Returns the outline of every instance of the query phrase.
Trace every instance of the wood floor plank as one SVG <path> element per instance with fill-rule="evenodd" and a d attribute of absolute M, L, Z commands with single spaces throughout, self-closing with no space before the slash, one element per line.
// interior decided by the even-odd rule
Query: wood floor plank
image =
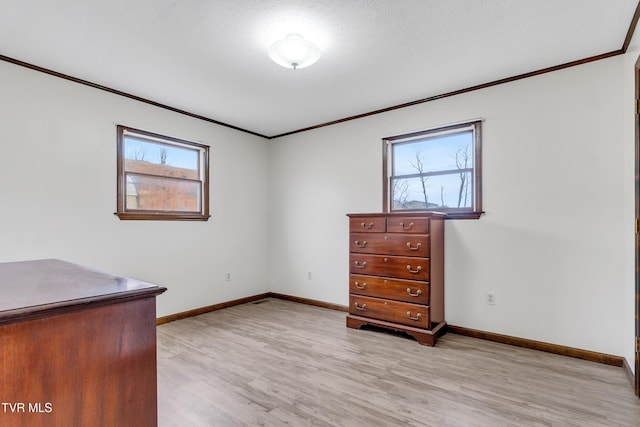
<path fill-rule="evenodd" d="M 278 299 L 267 299 L 168 323 L 158 326 L 158 386 L 160 426 L 429 426 L 640 426 L 640 401 L 634 395 L 622 368 L 451 334 L 443 336 L 436 347 L 421 346 L 405 335 L 376 330 L 353 330 L 345 327 L 345 313 Z"/>

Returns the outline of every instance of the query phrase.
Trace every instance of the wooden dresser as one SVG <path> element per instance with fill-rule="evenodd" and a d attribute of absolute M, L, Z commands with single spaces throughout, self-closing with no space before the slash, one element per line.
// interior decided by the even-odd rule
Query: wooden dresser
<path fill-rule="evenodd" d="M 39 260 L 22 262 L 0 263 L 0 390 L 3 405 L 0 409 L 0 425 L 17 427 L 96 426 L 157 426 L 156 314 L 156 297 L 167 289 L 151 284 L 100 272 L 58 260 Z"/>
<path fill-rule="evenodd" d="M 415 338 L 420 344 L 433 346 L 439 336 L 445 332 L 444 301 L 444 213 L 403 213 L 347 214 L 350 220 L 349 291 L 349 313 L 347 317 L 347 327 L 356 328 L 368 324 L 405 332 Z"/>

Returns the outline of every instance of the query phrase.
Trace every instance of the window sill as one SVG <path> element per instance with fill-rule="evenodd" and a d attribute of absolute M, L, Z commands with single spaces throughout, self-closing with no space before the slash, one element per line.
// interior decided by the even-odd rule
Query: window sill
<path fill-rule="evenodd" d="M 443 215 L 446 215 L 445 220 L 460 219 L 479 219 L 481 215 L 485 213 L 484 211 L 459 211 L 431 210 L 423 210 L 395 210 L 390 213 L 410 213 L 414 212 L 423 213 L 435 213 Z"/>
<path fill-rule="evenodd" d="M 113 213 L 118 216 L 120 220 L 148 220 L 171 221 L 207 221 L 211 217 L 210 215 L 194 214 L 165 213 L 143 213 L 121 212 Z"/>
<path fill-rule="evenodd" d="M 480 217 L 484 212 L 480 211 L 481 212 L 448 212 L 446 217 L 445 219 L 447 220 L 460 219 L 479 219 Z"/>

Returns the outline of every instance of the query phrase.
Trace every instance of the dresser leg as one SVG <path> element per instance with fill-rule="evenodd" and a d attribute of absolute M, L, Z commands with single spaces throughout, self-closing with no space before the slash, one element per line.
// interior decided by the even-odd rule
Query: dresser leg
<path fill-rule="evenodd" d="M 356 329 L 363 325 L 367 324 L 369 322 L 356 319 L 348 315 L 347 314 L 346 321 L 346 327 Z"/>
<path fill-rule="evenodd" d="M 446 322 L 441 322 L 428 332 L 424 332 L 412 330 L 404 330 L 407 334 L 413 337 L 417 340 L 419 344 L 424 345 L 431 346 L 435 346 L 436 342 L 438 338 L 446 333 Z"/>
<path fill-rule="evenodd" d="M 422 345 L 433 346 L 434 346 L 436 341 L 437 337 L 431 334 L 412 331 L 407 330 L 404 332 L 415 338 L 418 343 Z"/>

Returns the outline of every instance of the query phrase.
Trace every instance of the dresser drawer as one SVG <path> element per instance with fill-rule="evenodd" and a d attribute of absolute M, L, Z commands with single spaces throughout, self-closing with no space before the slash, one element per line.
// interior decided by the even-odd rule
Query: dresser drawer
<path fill-rule="evenodd" d="M 429 315 L 429 306 L 408 303 L 356 295 L 350 295 L 350 304 L 349 311 L 351 314 L 413 326 L 419 328 L 430 328 Z"/>
<path fill-rule="evenodd" d="M 386 219 L 383 217 L 351 217 L 350 220 L 350 232 L 365 232 L 382 233 L 386 231 Z"/>
<path fill-rule="evenodd" d="M 350 278 L 349 293 L 359 295 L 376 297 L 427 305 L 429 302 L 429 286 L 428 282 L 387 278 L 352 274 Z"/>
<path fill-rule="evenodd" d="M 418 217 L 402 217 L 396 218 L 388 216 L 386 228 L 387 232 L 400 233 L 428 234 L 430 227 L 430 218 Z"/>
<path fill-rule="evenodd" d="M 429 235 L 409 234 L 350 233 L 350 252 L 361 253 L 380 254 L 399 255 L 421 257 L 429 257 Z"/>
<path fill-rule="evenodd" d="M 359 274 L 390 277 L 413 280 L 429 281 L 429 259 L 419 258 L 378 255 L 360 254 L 350 254 L 350 273 Z"/>

